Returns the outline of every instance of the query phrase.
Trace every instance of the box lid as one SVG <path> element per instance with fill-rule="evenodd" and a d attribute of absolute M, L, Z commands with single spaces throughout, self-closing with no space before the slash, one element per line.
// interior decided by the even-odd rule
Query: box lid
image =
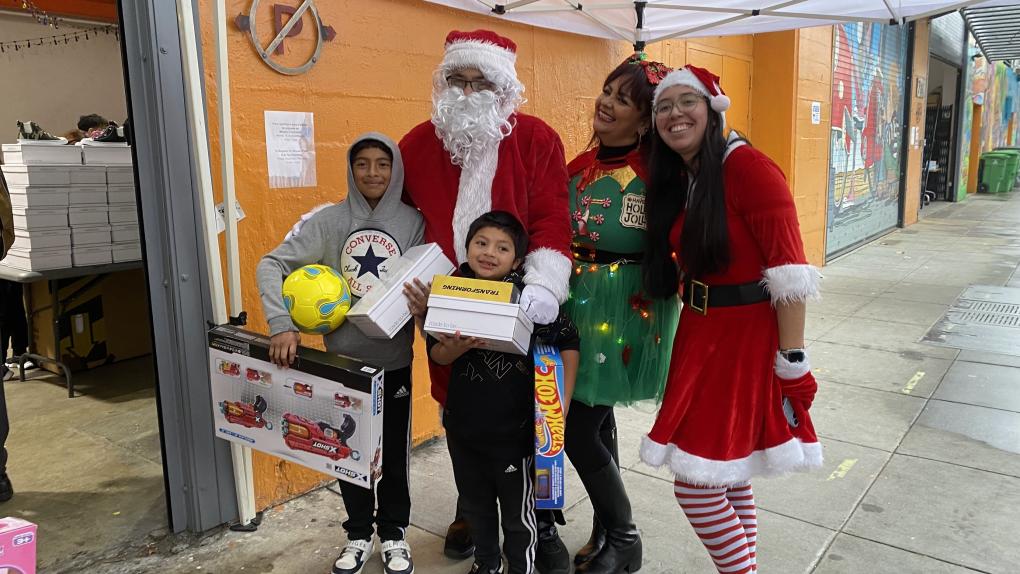
<path fill-rule="evenodd" d="M 71 168 L 81 164 L 56 164 L 34 165 L 10 164 L 2 164 L 2 171 L 6 173 L 21 173 L 54 172 L 60 172 L 69 173 Z"/>
<path fill-rule="evenodd" d="M 16 237 L 40 238 L 61 236 L 66 237 L 70 236 L 71 229 L 67 227 L 62 228 L 44 228 L 28 230 L 24 230 L 19 228 L 14 229 Z"/>
<path fill-rule="evenodd" d="M 384 301 L 388 295 L 396 300 L 403 298 L 402 285 L 432 268 L 438 269 L 436 275 L 453 272 L 454 268 L 453 264 L 446 258 L 438 244 L 430 243 L 413 247 L 407 250 L 402 257 L 397 258 L 393 261 L 388 260 L 379 266 L 387 265 L 385 282 L 373 285 L 370 291 L 358 300 L 348 313 L 348 316 L 355 315 L 367 314 Z M 393 293 L 393 288 L 397 288 L 397 292 Z"/>
<path fill-rule="evenodd" d="M 533 329 L 533 324 L 531 320 L 524 312 L 517 303 L 507 303 L 441 296 L 430 294 L 427 304 L 429 308 L 437 308 L 481 314 L 486 314 L 513 317 L 518 319 L 528 327 Z"/>
<path fill-rule="evenodd" d="M 21 216 L 34 215 L 65 215 L 69 212 L 67 207 L 30 207 L 12 206 L 12 212 Z"/>

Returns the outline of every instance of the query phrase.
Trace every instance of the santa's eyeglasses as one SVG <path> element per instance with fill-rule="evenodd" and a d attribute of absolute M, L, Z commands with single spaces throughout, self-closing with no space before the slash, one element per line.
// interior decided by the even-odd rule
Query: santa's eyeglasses
<path fill-rule="evenodd" d="M 458 88 L 463 90 L 470 86 L 471 90 L 476 92 L 481 91 L 496 91 L 496 85 L 485 79 L 469 80 L 459 76 L 452 75 L 445 78 L 448 86 Z"/>

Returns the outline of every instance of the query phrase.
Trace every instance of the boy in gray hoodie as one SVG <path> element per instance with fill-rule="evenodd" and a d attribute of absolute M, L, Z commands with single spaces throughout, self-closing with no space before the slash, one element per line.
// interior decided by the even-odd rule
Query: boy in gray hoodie
<path fill-rule="evenodd" d="M 316 211 L 299 229 L 260 261 L 257 272 L 260 293 L 271 336 L 270 359 L 284 368 L 294 361 L 300 337 L 282 299 L 282 282 L 291 272 L 307 264 L 324 264 L 340 272 L 350 285 L 353 300 L 365 295 L 380 279 L 379 263 L 392 256 L 399 256 L 423 240 L 424 220 L 417 210 L 402 203 L 403 165 L 398 146 L 384 134 L 370 132 L 356 139 L 348 155 L 348 199 Z M 343 481 L 338 481 L 349 517 L 343 524 L 349 541 L 331 569 L 334 574 L 359 574 L 373 552 L 373 525 L 378 531 L 386 574 L 413 574 L 413 566 L 409 547 L 404 539 L 410 512 L 408 476 L 413 323 L 409 323 L 390 340 L 368 338 L 351 322 L 346 322 L 323 338 L 328 351 L 353 357 L 385 369 L 384 390 L 383 475 L 377 486 L 378 508 L 372 491 Z"/>

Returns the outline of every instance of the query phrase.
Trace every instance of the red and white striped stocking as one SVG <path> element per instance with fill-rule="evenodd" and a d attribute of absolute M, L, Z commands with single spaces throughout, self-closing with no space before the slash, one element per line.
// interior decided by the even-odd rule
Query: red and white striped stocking
<path fill-rule="evenodd" d="M 700 487 L 677 480 L 674 487 L 677 500 L 702 543 L 706 548 L 720 573 L 731 574 L 749 574 L 757 570 L 749 546 L 749 538 L 741 519 L 728 497 L 728 489 L 724 487 Z M 746 510 L 746 501 L 741 500 L 742 509 Z"/>
<path fill-rule="evenodd" d="M 740 485 L 727 488 L 726 496 L 739 518 L 744 529 L 748 544 L 749 555 L 751 561 L 752 571 L 757 571 L 756 562 L 756 548 L 757 530 L 756 507 L 750 482 Z"/>

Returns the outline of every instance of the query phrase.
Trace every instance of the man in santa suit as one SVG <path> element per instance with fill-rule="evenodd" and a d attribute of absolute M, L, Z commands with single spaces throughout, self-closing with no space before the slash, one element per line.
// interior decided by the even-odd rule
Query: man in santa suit
<path fill-rule="evenodd" d="M 529 251 L 524 260 L 525 285 L 519 301 L 526 314 L 538 325 L 553 322 L 568 294 L 568 281 L 572 267 L 570 251 L 571 234 L 564 149 L 556 132 L 540 119 L 517 111 L 523 101 L 524 88 L 515 71 L 516 49 L 514 42 L 489 31 L 480 30 L 471 32 L 451 32 L 446 38 L 444 58 L 433 77 L 431 118 L 412 129 L 399 144 L 405 166 L 405 201 L 419 208 L 426 222 L 425 242 L 437 242 L 447 256 L 459 264 L 466 261 L 465 235 L 472 220 L 493 209 L 513 213 L 524 225 L 529 235 Z M 546 512 L 539 515 L 539 541 L 536 564 L 542 574 L 569 572 L 569 556 Z M 466 558 L 474 549 L 460 512 L 447 535 L 446 554 Z M 432 397 L 444 405 L 449 381 L 448 370 L 430 361 Z"/>

